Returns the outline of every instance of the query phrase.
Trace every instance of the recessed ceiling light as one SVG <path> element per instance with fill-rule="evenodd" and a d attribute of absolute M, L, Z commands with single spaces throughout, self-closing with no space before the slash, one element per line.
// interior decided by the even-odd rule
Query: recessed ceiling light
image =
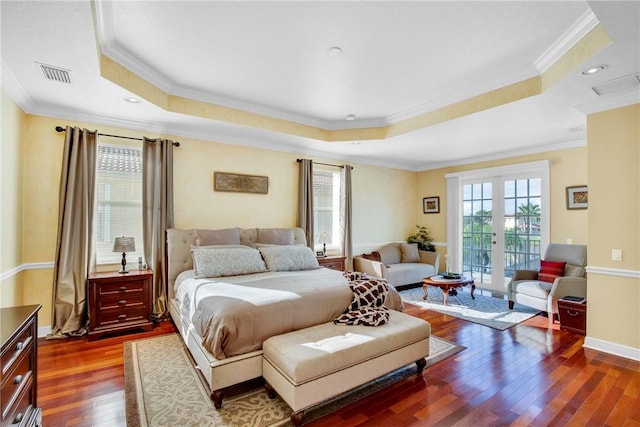
<path fill-rule="evenodd" d="M 334 47 L 330 47 L 328 50 L 328 54 L 331 56 L 337 56 L 341 55 L 342 51 L 343 50 L 339 47 L 335 46 Z"/>
<path fill-rule="evenodd" d="M 351 121 L 355 120 L 355 114 L 347 114 L 345 118 L 346 120 Z"/>
<path fill-rule="evenodd" d="M 352 144 L 356 145 L 360 144 L 360 141 L 352 141 Z"/>
<path fill-rule="evenodd" d="M 133 97 L 128 97 L 124 98 L 124 100 L 129 103 L 140 103 L 141 101 L 140 99 Z"/>
<path fill-rule="evenodd" d="M 590 67 L 586 69 L 581 73 L 584 75 L 591 75 L 599 72 L 604 70 L 608 68 L 608 65 L 604 64 L 601 65 Z"/>

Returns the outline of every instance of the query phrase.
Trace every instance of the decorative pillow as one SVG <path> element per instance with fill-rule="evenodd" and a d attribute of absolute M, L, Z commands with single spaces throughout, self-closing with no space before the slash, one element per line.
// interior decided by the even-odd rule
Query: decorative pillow
<path fill-rule="evenodd" d="M 369 254 L 362 254 L 361 256 L 362 258 L 374 261 L 381 262 L 381 256 L 379 252 L 375 251 L 374 251 Z"/>
<path fill-rule="evenodd" d="M 258 233 L 257 242 L 260 243 L 282 245 L 294 245 L 294 229 L 281 228 L 283 229 L 258 229 Z"/>
<path fill-rule="evenodd" d="M 316 269 L 320 268 L 316 257 L 312 250 L 308 247 L 299 245 L 278 245 L 263 247 L 259 249 L 269 271 L 295 271 Z"/>
<path fill-rule="evenodd" d="M 538 276 L 538 280 L 553 283 L 556 277 L 563 277 L 566 262 L 557 262 L 541 260 L 540 263 L 541 263 L 540 270 Z"/>
<path fill-rule="evenodd" d="M 192 247 L 191 253 L 192 253 L 195 275 L 196 278 L 217 277 L 239 275 L 257 273 L 266 271 L 265 263 L 262 259 L 258 250 L 247 247 L 240 248 L 236 247 L 227 248 L 221 247 Z"/>
<path fill-rule="evenodd" d="M 206 229 L 196 230 L 197 235 L 196 240 L 196 245 L 200 246 L 215 245 L 221 245 L 240 244 L 240 236 L 238 228 L 229 228 L 231 229 L 210 230 Z"/>
<path fill-rule="evenodd" d="M 251 245 L 257 249 L 258 249 L 266 247 L 281 246 L 283 245 L 279 245 L 268 243 L 254 243 L 256 244 Z M 307 245 L 303 244 L 295 244 L 289 246 L 301 246 L 305 247 Z"/>
<path fill-rule="evenodd" d="M 400 246 L 402 256 L 401 261 L 403 263 L 416 263 L 420 262 L 420 257 L 419 255 L 417 243 L 401 243 Z"/>
<path fill-rule="evenodd" d="M 227 245 L 206 245 L 202 246 L 198 245 L 190 245 L 191 250 L 196 249 L 231 249 L 235 248 L 240 249 L 250 249 L 252 248 L 246 245 L 236 244 L 231 244 Z"/>

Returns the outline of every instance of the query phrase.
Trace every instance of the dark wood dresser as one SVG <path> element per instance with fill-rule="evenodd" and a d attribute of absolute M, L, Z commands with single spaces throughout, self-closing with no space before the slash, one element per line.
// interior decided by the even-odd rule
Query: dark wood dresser
<path fill-rule="evenodd" d="M 152 314 L 152 288 L 153 272 L 149 270 L 133 270 L 127 273 L 110 272 L 92 273 L 88 278 L 89 312 L 89 332 L 88 337 L 89 341 L 99 338 L 104 334 L 135 329 L 143 329 L 148 331 L 153 329 Z"/>
<path fill-rule="evenodd" d="M 1 422 L 2 427 L 9 426 L 38 426 L 42 424 L 42 418 L 41 409 L 37 407 L 37 314 L 41 307 L 40 305 L 31 305 L 27 306 L 0 308 L 1 360 L 2 367 L 1 398 L 2 417 Z"/>

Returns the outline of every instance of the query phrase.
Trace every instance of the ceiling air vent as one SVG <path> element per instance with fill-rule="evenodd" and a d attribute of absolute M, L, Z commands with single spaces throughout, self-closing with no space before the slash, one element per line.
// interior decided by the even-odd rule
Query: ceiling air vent
<path fill-rule="evenodd" d="M 608 81 L 596 86 L 592 87 L 593 91 L 599 96 L 606 95 L 617 92 L 629 90 L 633 88 L 637 88 L 640 84 L 640 74 L 635 74 L 627 76 Z"/>
<path fill-rule="evenodd" d="M 37 63 L 40 67 L 46 79 L 63 83 L 71 84 L 70 75 L 70 71 L 62 68 L 44 64 L 40 63 Z"/>

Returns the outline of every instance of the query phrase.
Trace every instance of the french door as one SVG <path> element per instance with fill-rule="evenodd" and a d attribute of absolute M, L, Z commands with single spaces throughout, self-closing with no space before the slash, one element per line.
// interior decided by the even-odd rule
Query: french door
<path fill-rule="evenodd" d="M 542 249 L 548 241 L 548 169 L 522 167 L 515 170 L 508 167 L 447 176 L 447 179 L 455 178 L 453 185 L 449 181 L 448 196 L 453 192 L 455 215 L 450 215 L 452 226 L 458 228 L 453 232 L 448 232 L 448 240 L 453 237 L 453 244 L 448 244 L 448 255 L 452 255 L 457 270 L 476 279 L 476 286 L 498 291 L 504 291 L 515 269 L 538 269 Z M 541 166 L 537 163 L 528 165 Z M 458 191 L 451 191 L 456 186 Z"/>

